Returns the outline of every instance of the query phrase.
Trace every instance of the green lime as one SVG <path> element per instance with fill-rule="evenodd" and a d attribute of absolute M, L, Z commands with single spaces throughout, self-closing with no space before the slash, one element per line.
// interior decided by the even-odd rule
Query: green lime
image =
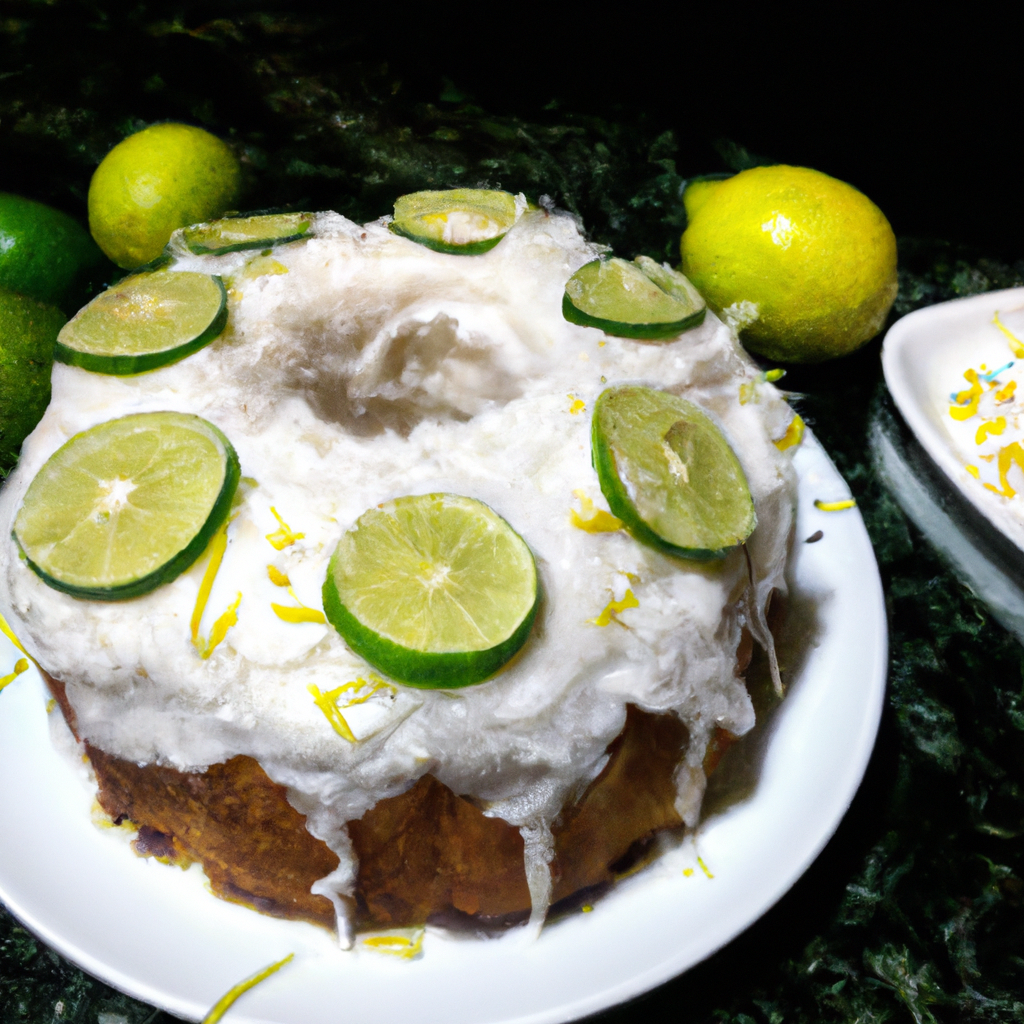
<path fill-rule="evenodd" d="M 73 304 L 80 298 L 80 293 L 102 275 L 109 264 L 86 230 L 67 214 L 38 202 L 7 193 L 0 193 L 0 288 L 19 293 L 53 305 Z"/>
<path fill-rule="evenodd" d="M 702 322 L 706 311 L 705 301 L 685 277 L 647 257 L 639 256 L 632 263 L 616 257 L 594 260 L 580 268 L 567 282 L 563 299 L 563 315 L 568 321 L 584 326 L 595 327 L 615 336 L 647 340 L 671 339 Z"/>
<path fill-rule="evenodd" d="M 681 397 L 642 386 L 624 385 L 605 389 L 595 404 L 592 421 L 592 456 L 601 487 L 613 515 L 621 519 L 636 539 L 672 554 L 699 560 L 718 558 L 745 541 L 756 525 L 754 505 L 742 467 L 722 432 L 700 408 Z"/>
<path fill-rule="evenodd" d="M 228 439 L 213 425 L 200 417 L 174 412 L 139 413 L 103 423 L 72 437 L 46 462 L 30 484 L 14 523 L 13 536 L 29 565 L 49 586 L 77 597 L 111 601 L 140 596 L 177 577 L 201 555 L 213 535 L 226 520 L 240 476 L 239 460 Z"/>
<path fill-rule="evenodd" d="M 119 266 L 131 270 L 158 258 L 174 229 L 220 216 L 236 203 L 240 187 L 240 164 L 228 145 L 204 130 L 184 124 L 166 123 L 154 125 L 126 138 L 109 152 L 95 171 L 89 187 L 88 207 L 90 231 L 102 250 Z"/>
<path fill-rule="evenodd" d="M 681 240 L 682 269 L 716 311 L 739 329 L 746 347 L 775 361 L 816 362 L 850 353 L 876 335 L 882 327 L 897 292 L 897 259 L 895 238 L 888 222 L 876 205 L 853 187 L 819 172 L 805 168 L 780 165 L 750 168 L 710 187 L 694 210 Z"/>
<path fill-rule="evenodd" d="M 116 375 L 135 374 L 173 363 L 205 346 L 223 331 L 228 315 L 226 293 L 220 278 L 195 272 L 162 270 L 126 278 L 97 297 L 66 324 L 58 336 L 54 357 L 59 361 L 95 372 Z"/>
<path fill-rule="evenodd" d="M 300 213 L 285 213 L 230 217 L 184 228 L 183 237 L 186 245 L 193 254 L 220 254 L 251 249 L 262 249 L 298 240 L 306 236 L 313 221 L 312 215 Z"/>
<path fill-rule="evenodd" d="M 492 249 L 515 223 L 519 213 L 515 197 L 504 191 L 472 189 L 455 189 L 443 191 L 424 191 L 402 196 L 394 203 L 394 218 L 390 225 L 392 231 L 439 252 L 466 255 L 477 255 Z"/>
<path fill-rule="evenodd" d="M 0 472 L 4 471 L 16 461 L 24 438 L 32 431 L 45 411 L 50 399 L 50 383 L 55 339 L 66 318 L 58 309 L 30 298 L 0 289 Z"/>
<path fill-rule="evenodd" d="M 396 499 L 366 511 L 340 541 L 332 557 L 323 589 L 324 613 L 352 649 L 385 674 L 398 681 L 425 688 L 455 688 L 480 682 L 500 669 L 526 642 L 538 607 L 538 577 L 531 550 L 501 517 L 480 501 L 458 495 L 437 493 Z"/>

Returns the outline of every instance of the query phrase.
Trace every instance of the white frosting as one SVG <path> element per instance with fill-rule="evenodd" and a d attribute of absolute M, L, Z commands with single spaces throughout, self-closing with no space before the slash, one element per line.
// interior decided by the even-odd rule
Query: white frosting
<path fill-rule="evenodd" d="M 175 410 L 202 415 L 223 430 L 238 451 L 245 482 L 202 627 L 204 634 L 240 591 L 238 622 L 206 661 L 190 640 L 189 622 L 207 559 L 148 596 L 120 603 L 85 602 L 52 590 L 27 568 L 10 539 L 0 542 L 0 608 L 27 647 L 66 687 L 84 739 L 121 758 L 197 771 L 241 753 L 255 757 L 343 862 L 321 891 L 351 892 L 353 869 L 344 823 L 428 773 L 525 831 L 534 898 L 546 900 L 540 868 L 550 855 L 549 826 L 565 802 L 599 772 L 629 704 L 680 714 L 692 737 L 679 777 L 679 810 L 691 825 L 700 811 L 705 743 L 716 725 L 741 735 L 753 726 L 753 708 L 734 666 L 741 627 L 782 578 L 792 518 L 793 475 L 789 457 L 774 446 L 793 416 L 772 386 L 758 383 L 753 399 L 740 404 L 738 388 L 758 375 L 731 332 L 709 313 L 703 326 L 665 344 L 623 340 L 565 322 L 560 308 L 566 279 L 597 253 L 568 215 L 532 210 L 489 253 L 472 257 L 439 254 L 389 232 L 384 221 L 360 227 L 331 212 L 317 216 L 313 238 L 263 255 L 181 256 L 176 268 L 223 274 L 231 296 L 228 328 L 210 346 L 172 366 L 126 379 L 55 365 L 52 402 L 0 496 L 0 536 L 7 538 L 27 485 L 48 457 L 72 435 L 107 419 L 138 411 Z M 528 542 L 536 557 L 544 595 L 534 633 L 519 656 L 491 680 L 458 691 L 429 691 L 398 687 L 344 712 L 358 740 L 352 744 L 335 732 L 307 689 L 313 683 L 324 693 L 372 672 L 327 625 L 282 622 L 269 607 L 292 600 L 268 579 L 268 563 L 288 574 L 301 601 L 319 609 L 321 585 L 337 538 L 369 507 L 398 495 L 433 491 L 467 494 L 492 506 Z M 590 459 L 590 411 L 603 387 L 622 380 L 682 393 L 719 422 L 745 467 L 760 522 L 748 546 L 758 596 L 749 598 L 747 560 L 742 550 L 714 564 L 685 563 L 650 550 L 623 532 L 591 534 L 570 525 L 576 489 L 606 509 Z M 271 506 L 305 538 L 277 552 L 265 538 L 278 528 Z M 591 621 L 629 588 L 639 603 L 603 628 Z"/>

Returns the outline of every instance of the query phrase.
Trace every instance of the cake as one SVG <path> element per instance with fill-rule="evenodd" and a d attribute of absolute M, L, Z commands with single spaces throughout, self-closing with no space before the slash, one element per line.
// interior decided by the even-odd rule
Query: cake
<path fill-rule="evenodd" d="M 47 460 L 73 436 L 117 417 L 164 410 L 202 417 L 229 438 L 242 468 L 220 563 L 208 552 L 173 580 L 129 601 L 90 600 L 59 592 L 34 573 L 12 539 L 0 544 L 0 610 L 40 666 L 95 771 L 102 808 L 137 828 L 136 851 L 180 863 L 200 859 L 216 893 L 271 913 L 336 925 L 344 942 L 360 929 L 439 922 L 480 926 L 542 921 L 549 907 L 607 886 L 662 830 L 696 825 L 708 773 L 726 744 L 755 725 L 743 676 L 753 639 L 772 651 L 766 612 L 772 592 L 783 591 L 795 491 L 790 443 L 800 422 L 726 327 L 709 312 L 703 323 L 667 340 L 631 340 L 571 322 L 562 314 L 567 280 L 602 254 L 570 215 L 518 201 L 507 233 L 488 251 L 454 256 L 389 229 L 388 219 L 360 226 L 332 212 L 311 215 L 299 238 L 259 249 L 197 255 L 182 234 L 171 240 L 172 270 L 218 276 L 227 288 L 228 323 L 212 341 L 171 365 L 124 377 L 55 363 L 52 401 L 0 495 L 0 522 L 8 538 L 26 491 Z M 363 513 L 403 495 L 463 494 L 493 509 L 530 546 L 542 594 L 531 631 L 517 655 L 486 680 L 458 689 L 425 689 L 392 681 L 354 653 L 319 610 L 331 553 Z M 601 393 L 622 382 L 686 397 L 717 425 L 740 461 L 758 523 L 746 543 L 709 562 L 681 559 L 635 539 L 609 512 L 591 460 L 591 413 Z"/>

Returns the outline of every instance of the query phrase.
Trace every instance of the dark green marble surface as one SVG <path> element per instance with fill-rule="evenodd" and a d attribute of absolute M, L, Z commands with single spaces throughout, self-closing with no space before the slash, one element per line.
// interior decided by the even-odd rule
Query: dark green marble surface
<path fill-rule="evenodd" d="M 878 742 L 864 784 L 834 839 L 794 889 L 760 921 L 710 960 L 638 1001 L 601 1015 L 607 1021 L 757 1022 L 1024 1021 L 1024 651 L 951 574 L 881 486 L 869 459 L 867 437 L 871 415 L 885 402 L 877 341 L 850 358 L 815 368 L 791 368 L 784 384 L 852 487 L 874 544 L 887 597 L 891 652 L 889 695 Z M 324 32 L 325 22 L 252 5 L 228 5 L 225 17 L 203 19 L 189 5 L 5 2 L 0 20 L 0 189 L 28 194 L 82 217 L 89 175 L 108 147 L 129 132 L 160 118 L 192 121 L 228 138 L 243 156 L 248 180 L 247 207 L 331 207 L 359 220 L 380 216 L 397 194 L 419 188 L 488 183 L 551 198 L 580 215 L 593 237 L 622 253 L 673 259 L 683 220 L 677 193 L 684 176 L 743 164 L 750 156 L 738 147 L 721 147 L 718 165 L 694 164 L 693 151 L 655 118 L 624 109 L 599 118 L 554 103 L 527 116 L 491 116 L 457 88 L 363 56 L 342 31 Z M 86 976 L 32 938 L 0 908 L 0 1022 L 62 1022 L 151 1024 L 171 1019 Z M 1024 261 L 1011 265 L 950 243 L 902 238 L 900 292 L 893 318 L 932 302 L 1024 282 Z"/>

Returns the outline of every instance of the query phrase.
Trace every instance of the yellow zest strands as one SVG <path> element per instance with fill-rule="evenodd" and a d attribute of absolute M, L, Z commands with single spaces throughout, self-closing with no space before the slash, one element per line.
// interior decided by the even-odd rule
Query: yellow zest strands
<path fill-rule="evenodd" d="M 765 371 L 762 375 L 764 380 L 770 383 L 774 383 L 786 375 L 786 370 L 778 368 Z"/>
<path fill-rule="evenodd" d="M 294 954 L 289 954 L 287 957 L 263 969 L 232 988 L 220 999 L 203 1019 L 202 1024 L 218 1024 L 228 1009 L 246 992 L 276 972 L 294 958 Z"/>
<path fill-rule="evenodd" d="M 714 879 L 714 876 L 700 856 L 698 856 L 697 859 L 698 864 L 705 876 L 709 879 Z"/>
<path fill-rule="evenodd" d="M 586 406 L 584 401 L 575 397 L 573 394 L 568 394 L 567 396 L 571 403 L 569 411 L 572 415 L 576 415 L 585 410 Z"/>
<path fill-rule="evenodd" d="M 46 707 L 46 712 L 48 715 L 51 714 L 58 704 L 54 698 L 50 698 L 47 702 Z"/>
<path fill-rule="evenodd" d="M 979 381 L 977 371 L 969 368 L 964 374 L 964 378 L 970 383 L 971 387 L 957 393 L 955 397 L 955 404 L 951 405 L 949 410 L 951 417 L 959 421 L 968 419 L 977 413 L 979 399 L 984 391 Z"/>
<path fill-rule="evenodd" d="M 609 602 L 599 616 L 588 621 L 600 627 L 607 627 L 613 620 L 623 625 L 617 618 L 618 613 L 631 608 L 639 607 L 639 603 L 631 590 L 627 589 L 623 598 L 619 601 L 613 600 Z"/>
<path fill-rule="evenodd" d="M 786 431 L 782 437 L 772 443 L 781 451 L 800 444 L 803 438 L 805 430 L 805 425 L 803 420 L 798 414 L 794 414 L 793 418 L 789 424 Z"/>
<path fill-rule="evenodd" d="M 688 878 L 693 876 L 695 872 L 693 868 L 688 867 L 683 869 L 683 876 Z"/>
<path fill-rule="evenodd" d="M 364 703 L 381 690 L 389 690 L 393 693 L 397 692 L 393 685 L 385 681 L 375 674 L 371 674 L 368 680 L 361 677 L 323 694 L 315 684 L 310 684 L 307 688 L 316 703 L 337 733 L 349 742 L 355 743 L 357 740 L 342 713 L 342 709 Z M 341 695 L 352 691 L 352 696 L 339 709 L 338 702 Z"/>
<path fill-rule="evenodd" d="M 759 402 L 758 385 L 763 382 L 773 383 L 785 376 L 786 371 L 780 368 L 775 368 L 761 373 L 751 381 L 741 384 L 739 388 L 739 402 L 742 406 L 751 402 Z"/>
<path fill-rule="evenodd" d="M 822 511 L 829 512 L 833 512 L 846 510 L 855 507 L 856 503 L 854 498 L 835 501 L 823 501 L 817 498 L 814 502 L 814 506 Z"/>
<path fill-rule="evenodd" d="M 221 616 L 217 618 L 211 630 L 209 641 L 204 640 L 199 633 L 200 626 L 213 585 L 223 559 L 227 544 L 226 532 L 228 524 L 225 524 L 210 541 L 210 557 L 198 593 L 190 624 L 192 642 L 204 660 L 209 658 L 214 650 L 225 638 L 228 630 L 238 622 L 237 613 L 243 594 L 237 593 L 235 600 Z"/>
<path fill-rule="evenodd" d="M 420 928 L 410 936 L 402 935 L 389 935 L 373 936 L 363 939 L 363 946 L 378 952 L 409 960 L 414 959 L 422 953 L 424 930 Z"/>
<path fill-rule="evenodd" d="M 29 668 L 29 662 L 27 658 L 21 658 L 15 664 L 13 672 L 0 677 L 0 691 L 1 691 Z"/>
<path fill-rule="evenodd" d="M 1007 498 L 1015 497 L 1016 491 L 1007 480 L 1007 474 L 1014 462 L 1024 471 L 1024 450 L 1018 442 L 1014 442 L 999 449 L 997 464 L 1001 488 L 997 488 L 989 483 L 984 484 L 985 488 Z"/>
<path fill-rule="evenodd" d="M 1002 403 L 1013 399 L 1017 384 L 1016 380 L 1011 380 L 1006 386 L 996 392 L 995 397 L 997 402 Z"/>
<path fill-rule="evenodd" d="M 978 427 L 975 438 L 976 444 L 979 445 L 983 443 L 989 435 L 999 435 L 1003 433 L 1006 427 L 1006 422 L 1005 417 L 1000 416 L 994 420 L 982 422 Z"/>
<path fill-rule="evenodd" d="M 573 509 L 570 510 L 570 519 L 573 526 L 588 533 L 611 532 L 619 530 L 623 527 L 622 521 L 605 510 L 595 510 L 593 501 L 580 490 L 574 490 L 573 494 L 580 501 L 583 517 Z"/>
<path fill-rule="evenodd" d="M 274 548 L 280 551 L 305 537 L 305 533 L 297 533 L 293 531 L 278 513 L 273 506 L 270 510 L 279 523 L 279 529 L 270 534 L 266 535 L 266 538 Z"/>
<path fill-rule="evenodd" d="M 996 311 L 993 318 L 992 322 L 1007 340 L 1010 348 L 1014 355 L 1019 358 L 1024 358 L 1024 345 L 1000 320 L 998 311 Z"/>
<path fill-rule="evenodd" d="M 304 605 L 297 596 L 293 587 L 288 585 L 288 594 L 297 602 L 297 606 L 286 606 L 271 602 L 271 608 L 278 617 L 284 621 L 291 623 L 302 623 L 309 622 L 321 624 L 327 622 L 324 613 L 318 609 L 312 608 Z"/>
<path fill-rule="evenodd" d="M 291 582 L 288 576 L 272 565 L 268 565 L 267 568 L 269 578 L 274 585 L 280 587 L 291 587 Z"/>
<path fill-rule="evenodd" d="M 979 468 L 973 465 L 967 464 L 965 466 L 966 471 L 976 479 L 980 478 L 979 477 Z"/>
<path fill-rule="evenodd" d="M 27 655 L 27 652 L 2 615 L 0 615 L 0 632 L 10 640 L 18 650 Z"/>

